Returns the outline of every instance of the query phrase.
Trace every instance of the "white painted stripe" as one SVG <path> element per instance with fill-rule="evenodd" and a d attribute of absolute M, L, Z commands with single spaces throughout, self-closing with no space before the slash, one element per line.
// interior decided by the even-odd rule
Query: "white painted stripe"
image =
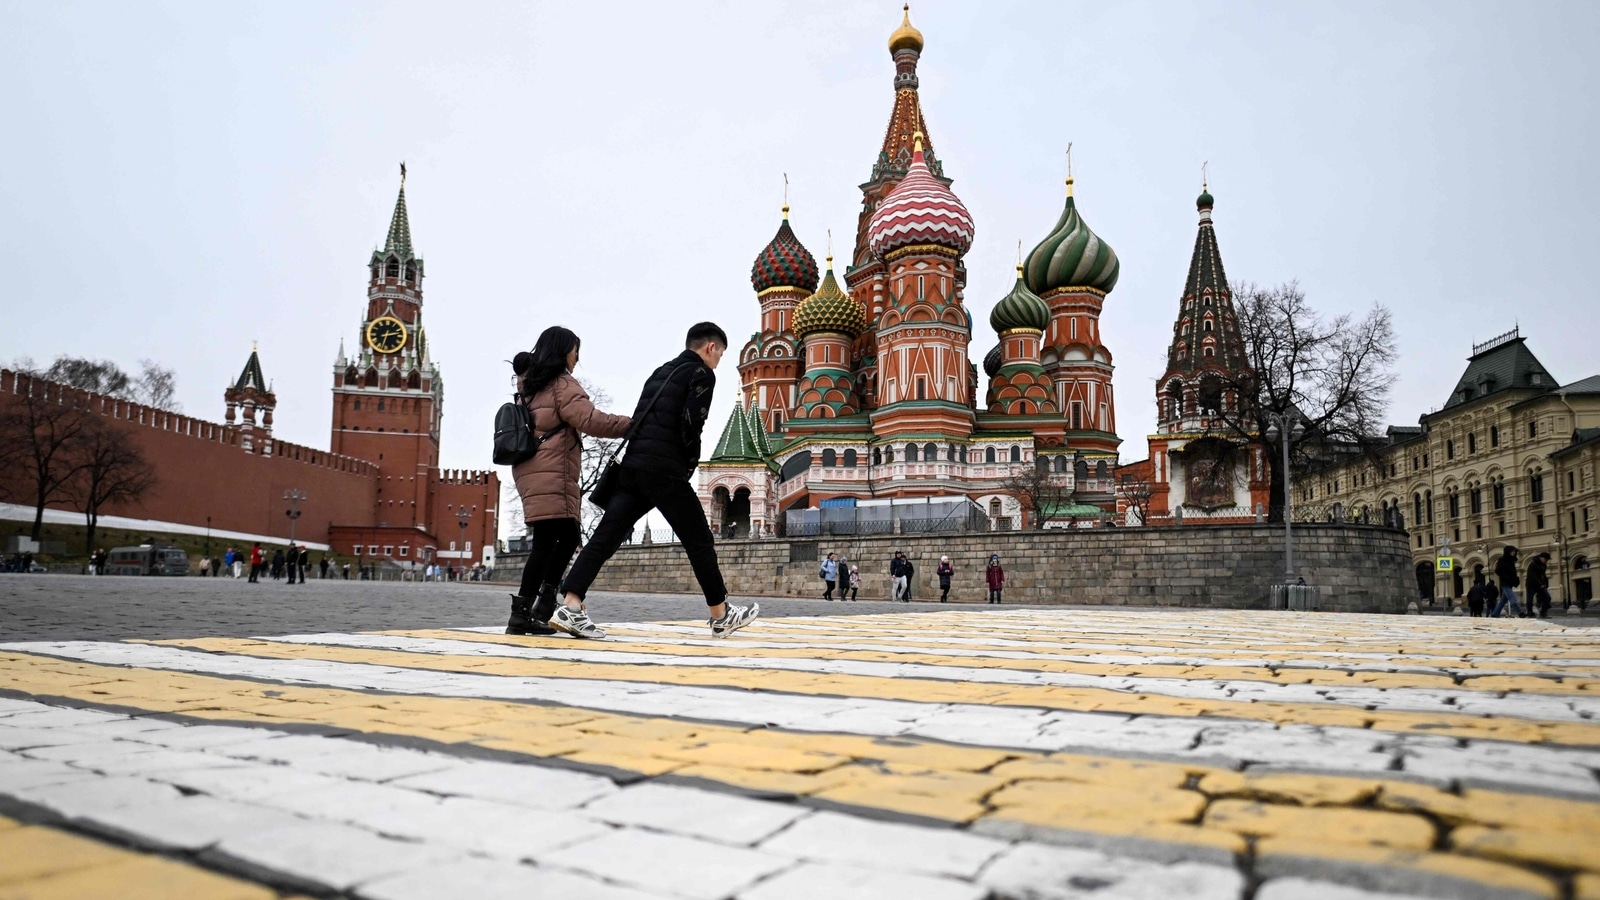
<path fill-rule="evenodd" d="M 149 533 L 208 535 L 213 538 L 244 542 L 261 542 L 271 544 L 287 543 L 287 537 L 214 529 L 209 529 L 204 525 L 195 525 L 157 520 L 112 516 L 103 516 L 98 519 L 99 527 Z M 0 520 L 31 522 L 36 514 L 33 507 L 0 502 Z M 80 525 L 84 524 L 84 515 L 80 512 L 46 508 L 43 520 L 46 524 Z M 313 550 L 330 551 L 330 545 L 296 539 L 298 543 Z"/>
<path fill-rule="evenodd" d="M 1325 704 L 1396 711 L 1464 713 L 1550 721 L 1589 721 L 1600 715 L 1600 697 L 1513 694 L 1506 697 L 1484 691 L 1270 683 L 1257 681 L 1074 674 L 979 667 L 803 658 L 680 656 L 581 649 L 582 645 L 543 647 L 370 634 L 323 633 L 265 638 L 275 642 L 390 650 L 431 655 L 577 661 L 586 663 L 660 665 L 674 667 L 718 667 L 998 684 L 1061 686 L 1212 700 Z"/>
<path fill-rule="evenodd" d="M 1129 646 L 1126 650 L 1145 650 L 1154 655 L 1131 653 L 1054 653 L 1039 649 L 1013 650 L 1003 648 L 1018 647 L 1038 648 L 1048 646 L 1037 642 L 994 639 L 907 637 L 904 643 L 893 643 L 895 636 L 863 631 L 847 643 L 805 638 L 786 640 L 757 639 L 756 635 L 771 637 L 765 621 L 759 633 L 741 632 L 738 646 L 766 649 L 837 649 L 979 658 L 987 657 L 1026 660 L 1039 659 L 1114 665 L 1174 665 L 1385 672 L 1470 677 L 1490 675 L 1539 676 L 1543 673 L 1514 669 L 1497 669 L 1401 664 L 1390 654 L 1375 653 L 1358 655 L 1373 662 L 1349 662 L 1342 659 L 1347 654 L 1318 654 L 1335 658 L 1322 662 L 1310 659 L 1239 658 L 1171 655 L 1172 648 Z M 728 647 L 728 642 L 707 637 L 703 629 L 689 628 L 671 632 L 648 631 L 633 623 L 602 623 L 611 643 L 669 644 L 687 646 Z M 465 633 L 504 634 L 502 626 L 448 629 Z M 1061 648 L 1104 646 L 1096 644 L 1057 644 Z M 1505 662 L 1540 662 L 1505 658 Z"/>
<path fill-rule="evenodd" d="M 100 664 L 132 666 L 337 688 L 447 697 L 545 701 L 592 710 L 777 727 L 795 731 L 917 737 L 975 746 L 1147 756 L 1229 766 L 1252 764 L 1353 774 L 1411 771 L 1411 759 L 1426 759 L 1426 778 L 1447 783 L 1458 778 L 1491 785 L 1600 796 L 1591 768 L 1600 768 L 1600 750 L 1456 739 L 1438 736 L 1205 717 L 1136 716 L 966 704 L 924 703 L 851 697 L 807 696 L 731 689 L 580 679 L 487 676 L 313 660 L 263 659 L 187 651 L 165 646 L 91 642 L 24 642 L 0 645 L 0 650 L 39 653 Z"/>

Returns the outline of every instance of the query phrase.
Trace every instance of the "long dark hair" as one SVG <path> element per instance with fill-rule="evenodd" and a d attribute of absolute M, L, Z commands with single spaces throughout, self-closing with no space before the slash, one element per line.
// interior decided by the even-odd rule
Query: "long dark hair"
<path fill-rule="evenodd" d="M 530 398 L 549 386 L 557 377 L 567 371 L 567 355 L 582 344 L 580 338 L 570 329 L 560 326 L 551 326 L 540 335 L 532 351 L 519 352 L 512 361 L 513 370 L 519 380 L 519 389 L 524 398 Z"/>

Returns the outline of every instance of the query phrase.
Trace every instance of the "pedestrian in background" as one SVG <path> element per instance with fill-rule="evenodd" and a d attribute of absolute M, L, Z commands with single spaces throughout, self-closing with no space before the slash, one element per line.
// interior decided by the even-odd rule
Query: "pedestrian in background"
<path fill-rule="evenodd" d="M 859 590 L 860 582 L 859 567 L 851 564 L 848 584 L 850 591 L 850 600 L 853 602 L 857 600 L 857 595 Z"/>
<path fill-rule="evenodd" d="M 998 553 L 992 553 L 988 561 L 985 572 L 986 583 L 989 594 L 988 603 L 997 605 L 1002 603 L 1002 596 L 1005 580 L 1005 576 Z"/>
<path fill-rule="evenodd" d="M 904 572 L 906 580 L 906 585 L 904 602 L 911 602 L 914 596 L 915 582 L 915 567 L 913 561 L 909 556 L 904 556 Z"/>
<path fill-rule="evenodd" d="M 1491 617 L 1500 617 L 1505 610 L 1509 606 L 1514 616 L 1521 616 L 1525 615 L 1518 602 L 1515 589 L 1521 582 L 1517 570 L 1518 548 L 1507 544 L 1504 549 L 1502 556 L 1496 565 L 1495 572 L 1500 584 L 1500 593 L 1499 600 L 1491 613 Z"/>
<path fill-rule="evenodd" d="M 296 583 L 296 574 L 298 563 L 299 548 L 291 541 L 284 558 L 287 574 L 287 584 L 292 585 Z"/>
<path fill-rule="evenodd" d="M 1530 562 L 1527 572 L 1527 582 L 1526 595 L 1529 614 L 1533 614 L 1537 603 L 1537 614 L 1539 618 L 1548 619 L 1551 602 L 1551 596 L 1548 589 L 1549 585 L 1547 570 L 1547 563 L 1551 556 L 1548 552 L 1541 552 Z"/>
<path fill-rule="evenodd" d="M 936 570 L 941 591 L 940 603 L 946 603 L 950 589 L 953 572 L 953 567 L 948 556 L 944 554 Z"/>
<path fill-rule="evenodd" d="M 838 579 L 838 564 L 834 553 L 830 552 L 819 566 L 819 574 L 825 585 L 823 599 L 830 602 L 834 599 L 833 595 Z"/>
<path fill-rule="evenodd" d="M 889 573 L 891 577 L 892 589 L 892 601 L 901 601 L 907 590 L 906 560 L 902 552 L 896 551 L 891 561 Z"/>
<path fill-rule="evenodd" d="M 1467 594 L 1469 613 L 1470 617 L 1483 617 L 1484 613 L 1485 601 L 1489 588 L 1486 584 L 1484 576 L 1481 571 L 1475 574 L 1473 584 Z"/>
<path fill-rule="evenodd" d="M 250 568 L 249 583 L 258 583 L 260 571 L 265 566 L 265 555 L 258 541 L 253 546 L 249 560 Z"/>

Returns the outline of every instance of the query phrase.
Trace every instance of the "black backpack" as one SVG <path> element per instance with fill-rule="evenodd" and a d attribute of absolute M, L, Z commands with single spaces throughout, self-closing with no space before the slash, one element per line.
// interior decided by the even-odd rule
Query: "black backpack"
<path fill-rule="evenodd" d="M 539 436 L 534 433 L 532 415 L 520 395 L 513 396 L 513 401 L 503 404 L 496 414 L 493 447 L 493 462 L 497 465 L 516 465 L 534 457 L 543 443 L 568 426 L 562 421 L 554 428 Z"/>

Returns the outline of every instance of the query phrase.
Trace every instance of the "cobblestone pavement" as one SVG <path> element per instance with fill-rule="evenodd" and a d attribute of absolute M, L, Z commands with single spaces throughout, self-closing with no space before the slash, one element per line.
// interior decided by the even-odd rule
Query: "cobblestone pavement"
<path fill-rule="evenodd" d="M 1600 633 L 1558 622 L 1288 613 L 878 606 L 876 615 L 768 617 L 726 640 L 712 639 L 689 598 L 669 602 L 670 618 L 614 622 L 607 642 L 497 635 L 500 595 L 441 587 L 425 613 L 392 614 L 348 585 L 313 585 L 288 607 L 301 629 L 249 631 L 245 614 L 206 616 L 200 595 L 154 607 L 185 621 L 145 624 L 151 631 L 39 636 L 54 625 L 28 600 L 31 636 L 11 629 L 14 592 L 0 595 L 0 896 L 471 898 L 932 898 L 1179 898 L 1376 900 L 1399 897 L 1600 899 Z M 116 580 L 98 579 L 82 590 L 114 604 Z M 840 612 L 838 605 L 790 600 L 808 612 Z M 647 601 L 596 597 L 598 611 Z M 290 597 L 288 586 L 264 586 L 255 596 Z M 373 616 L 390 630 L 345 626 Z"/>

